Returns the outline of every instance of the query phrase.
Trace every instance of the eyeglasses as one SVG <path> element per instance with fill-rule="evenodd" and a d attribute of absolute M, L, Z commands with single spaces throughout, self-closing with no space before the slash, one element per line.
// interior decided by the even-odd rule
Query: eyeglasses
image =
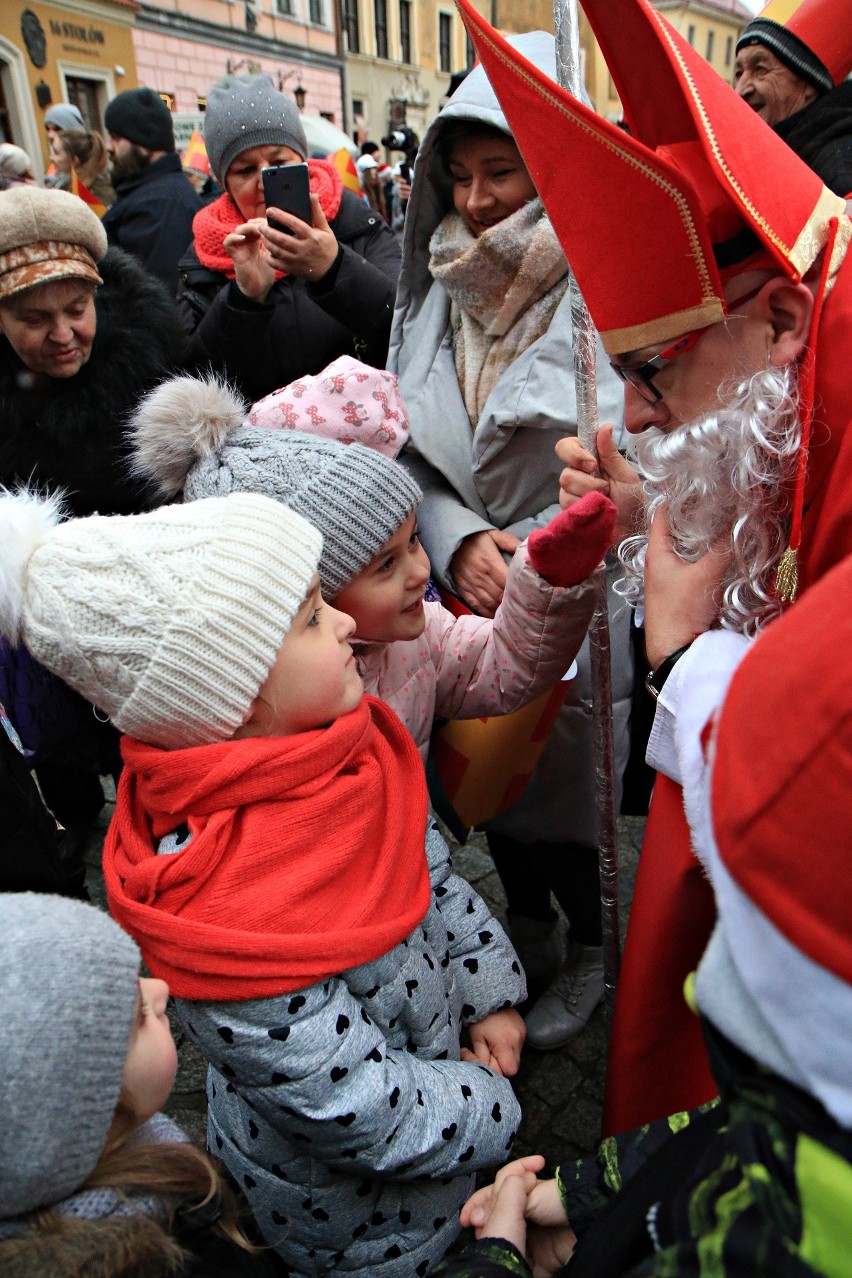
<path fill-rule="evenodd" d="M 710 325 L 689 332 L 679 338 L 654 357 L 641 365 L 634 367 L 626 366 L 610 361 L 610 366 L 621 381 L 632 386 L 644 401 L 652 405 L 658 403 L 664 396 L 653 383 L 653 378 L 679 356 L 693 349 L 702 335 L 708 331 Z M 760 285 L 743 296 L 729 303 L 729 313 L 719 323 L 731 317 L 734 307 L 741 306 L 756 297 L 766 283 L 765 279 Z"/>

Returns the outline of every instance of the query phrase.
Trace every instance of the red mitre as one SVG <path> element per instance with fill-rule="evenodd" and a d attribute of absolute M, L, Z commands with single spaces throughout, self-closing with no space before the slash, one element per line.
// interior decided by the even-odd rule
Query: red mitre
<path fill-rule="evenodd" d="M 744 29 L 737 42 L 737 49 L 756 43 L 764 45 L 801 77 L 824 91 L 841 83 L 852 70 L 852 24 L 836 0 L 772 0 Z"/>
<path fill-rule="evenodd" d="M 666 342 L 726 315 L 722 286 L 726 275 L 757 265 L 771 265 L 798 282 L 827 243 L 829 220 L 845 214 L 845 201 L 834 195 L 646 0 L 584 0 L 584 6 L 621 96 L 633 137 L 596 115 L 522 57 L 464 0 L 456 1 L 581 289 L 608 354 L 618 354 Z"/>

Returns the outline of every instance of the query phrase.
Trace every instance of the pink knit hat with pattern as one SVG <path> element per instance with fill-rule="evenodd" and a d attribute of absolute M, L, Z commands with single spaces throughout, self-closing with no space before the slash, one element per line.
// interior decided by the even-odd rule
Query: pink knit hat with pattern
<path fill-rule="evenodd" d="M 398 389 L 396 375 L 369 366 L 349 356 L 341 356 L 316 375 L 302 377 L 253 404 L 244 424 L 266 429 L 289 429 L 349 444 L 355 442 L 395 459 L 409 436 L 409 417 Z"/>

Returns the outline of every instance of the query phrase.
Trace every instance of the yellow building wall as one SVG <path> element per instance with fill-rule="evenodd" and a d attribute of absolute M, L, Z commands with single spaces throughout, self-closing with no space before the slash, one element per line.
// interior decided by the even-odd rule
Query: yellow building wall
<path fill-rule="evenodd" d="M 89 0 L 73 0 L 60 4 L 43 4 L 36 0 L 2 0 L 0 7 L 0 74 L 16 140 L 28 151 L 37 167 L 48 160 L 43 118 L 48 105 L 67 101 L 66 77 L 82 78 L 96 82 L 98 105 L 102 113 L 107 101 L 118 92 L 137 83 L 132 31 L 134 8 L 129 5 L 96 4 Z M 37 87 L 43 96 L 49 91 L 51 103 L 39 106 Z"/>

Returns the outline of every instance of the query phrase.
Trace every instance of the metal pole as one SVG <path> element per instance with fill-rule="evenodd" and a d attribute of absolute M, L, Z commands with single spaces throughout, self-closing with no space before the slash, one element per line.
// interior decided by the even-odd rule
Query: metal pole
<path fill-rule="evenodd" d="M 596 575 L 596 605 L 589 633 L 593 710 L 593 726 L 598 824 L 606 1015 L 610 1025 L 620 965 L 620 948 L 618 882 L 618 840 L 615 807 L 615 769 L 612 712 L 612 683 L 605 569 L 600 568 Z M 571 283 L 574 369 L 577 407 L 578 435 L 583 446 L 596 455 L 595 439 L 598 425 L 595 379 L 596 361 L 596 334 L 587 308 L 573 277 Z M 556 37 L 556 66 L 558 83 L 579 99 L 583 99 L 577 0 L 554 0 L 554 26 Z"/>

